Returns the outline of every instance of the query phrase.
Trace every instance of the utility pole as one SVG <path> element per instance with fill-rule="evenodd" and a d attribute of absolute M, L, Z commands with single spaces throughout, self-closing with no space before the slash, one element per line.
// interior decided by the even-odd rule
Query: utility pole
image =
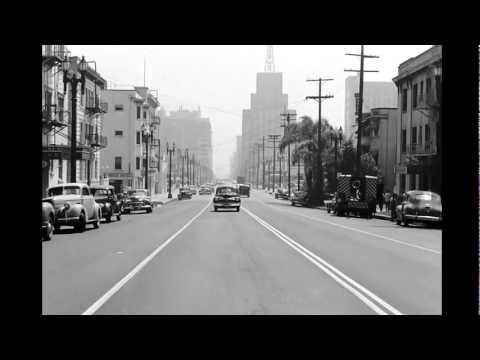
<path fill-rule="evenodd" d="M 363 113 L 363 92 L 364 72 L 379 72 L 376 70 L 364 70 L 364 58 L 379 58 L 379 56 L 371 55 L 364 55 L 364 45 L 361 45 L 361 54 L 346 53 L 346 55 L 351 56 L 360 56 L 360 70 L 344 70 L 347 72 L 355 72 L 360 73 L 359 90 L 359 95 L 357 124 L 357 141 L 356 172 L 359 173 L 361 168 L 361 144 Z"/>
<path fill-rule="evenodd" d="M 173 147 L 171 148 L 169 148 L 168 141 L 166 145 L 167 151 L 167 152 L 169 155 L 169 185 L 168 194 L 168 198 L 172 198 L 171 190 L 172 172 L 172 153 L 176 152 L 175 151 L 175 143 L 173 143 Z"/>
<path fill-rule="evenodd" d="M 318 183 L 319 199 L 321 204 L 323 204 L 323 174 L 322 159 L 321 154 L 322 156 L 321 137 L 321 124 L 322 126 L 321 117 L 321 103 L 322 99 L 332 98 L 333 95 L 322 96 L 322 82 L 326 81 L 330 81 L 334 79 L 328 79 L 318 78 L 320 79 L 306 80 L 311 81 L 318 82 L 319 88 L 318 96 L 307 96 L 306 99 L 313 99 L 318 101 L 319 107 L 319 117 L 317 137 L 318 157 L 318 172 L 317 179 Z"/>
<path fill-rule="evenodd" d="M 272 182 L 273 182 L 272 188 L 274 192 L 275 190 L 275 176 L 276 150 L 276 142 L 280 137 L 280 135 L 268 135 L 271 142 L 273 142 L 273 178 Z"/>
<path fill-rule="evenodd" d="M 185 154 L 183 154 L 181 155 L 182 159 L 182 166 L 181 179 L 182 189 L 184 185 L 184 172 L 185 158 Z"/>
<path fill-rule="evenodd" d="M 186 163 L 187 161 L 186 165 L 187 185 L 191 184 L 189 182 L 189 156 L 188 147 L 186 150 Z"/>
<path fill-rule="evenodd" d="M 265 136 L 262 136 L 262 188 L 265 189 Z"/>
<path fill-rule="evenodd" d="M 290 171 L 291 166 L 291 162 L 290 158 L 291 154 L 290 149 L 290 141 L 288 144 L 288 156 L 287 160 L 288 164 L 288 193 L 290 197 L 291 191 L 291 169 Z M 286 134 L 286 129 L 289 127 L 290 123 L 290 113 L 282 113 L 281 116 L 284 117 L 284 123 L 280 126 L 284 128 L 284 137 Z M 285 124 L 285 119 L 287 123 L 287 125 L 285 125 Z"/>

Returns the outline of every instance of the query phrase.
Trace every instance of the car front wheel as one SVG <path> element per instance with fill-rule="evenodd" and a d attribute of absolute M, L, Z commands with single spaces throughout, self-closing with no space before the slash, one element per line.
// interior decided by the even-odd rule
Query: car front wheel
<path fill-rule="evenodd" d="M 402 219 L 403 221 L 403 226 L 407 227 L 408 225 L 408 221 L 405 217 L 404 215 Z"/>
<path fill-rule="evenodd" d="M 98 229 L 100 224 L 101 219 L 101 215 L 100 210 L 97 214 L 97 220 L 93 223 L 94 227 L 94 228 Z"/>
<path fill-rule="evenodd" d="M 83 232 L 85 230 L 86 222 L 85 216 L 84 213 L 81 213 L 79 217 L 79 219 L 75 227 L 76 231 L 79 232 Z"/>
<path fill-rule="evenodd" d="M 239 212 L 240 211 L 240 207 L 237 207 L 236 210 L 236 212 Z"/>
<path fill-rule="evenodd" d="M 48 241 L 51 240 L 51 236 L 54 229 L 54 221 L 52 216 L 50 216 L 49 219 L 49 221 L 46 229 L 44 229 L 43 238 L 44 241 Z"/>

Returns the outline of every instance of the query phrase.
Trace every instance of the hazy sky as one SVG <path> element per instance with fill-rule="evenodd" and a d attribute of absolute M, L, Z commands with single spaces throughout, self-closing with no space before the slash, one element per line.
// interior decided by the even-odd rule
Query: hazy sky
<path fill-rule="evenodd" d="M 180 105 L 184 108 L 195 109 L 200 106 L 203 116 L 209 117 L 212 125 L 213 159 L 215 175 L 222 177 L 227 176 L 230 168 L 230 158 L 235 149 L 235 136 L 241 134 L 242 109 L 250 108 L 250 94 L 255 92 L 256 73 L 264 71 L 266 46 L 262 45 L 153 45 L 149 46 L 139 45 L 67 45 L 73 56 L 85 56 L 87 60 L 96 60 L 97 70 L 108 82 L 108 87 L 139 86 L 144 85 L 144 58 L 146 58 L 146 86 L 158 90 L 159 102 L 168 111 L 177 110 Z M 322 86 L 324 93 L 335 97 L 322 102 L 322 117 L 326 117 L 335 128 L 344 124 L 344 96 L 345 78 L 356 74 L 343 71 L 349 69 L 359 69 L 359 57 L 345 56 L 345 53 L 360 53 L 360 45 L 274 45 L 275 71 L 283 73 L 283 92 L 289 95 L 289 108 L 297 110 L 298 117 L 308 115 L 316 120 L 318 113 L 318 104 L 312 100 L 304 100 L 306 96 L 318 95 L 317 83 L 304 81 L 309 78 L 334 78 Z M 391 81 L 398 71 L 398 65 L 409 58 L 416 56 L 432 45 L 366 45 L 364 54 L 379 55 L 379 59 L 365 59 L 365 70 L 379 70 L 379 73 L 365 73 L 365 81 Z"/>

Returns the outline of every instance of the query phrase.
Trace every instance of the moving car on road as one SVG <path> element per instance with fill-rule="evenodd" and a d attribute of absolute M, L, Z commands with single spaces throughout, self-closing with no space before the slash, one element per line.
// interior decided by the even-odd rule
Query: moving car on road
<path fill-rule="evenodd" d="M 46 201 L 42 201 L 42 240 L 46 241 L 50 240 L 54 229 L 55 219 L 55 211 L 54 207 L 51 202 Z"/>
<path fill-rule="evenodd" d="M 122 207 L 122 203 L 114 192 L 114 187 L 109 185 L 97 185 L 95 186 L 91 186 L 90 189 L 94 197 L 96 202 L 100 205 L 102 212 L 102 216 L 107 222 L 111 222 L 112 216 L 116 216 L 117 221 L 121 221 Z"/>
<path fill-rule="evenodd" d="M 251 197 L 250 196 L 250 186 L 245 184 L 238 184 L 238 192 L 239 196 Z"/>
<path fill-rule="evenodd" d="M 62 226 L 73 226 L 77 231 L 81 232 L 85 230 L 86 224 L 91 223 L 98 229 L 101 217 L 101 208 L 96 202 L 90 191 L 88 185 L 80 183 L 66 183 L 50 187 L 47 191 L 48 197 L 43 200 L 52 203 L 55 210 L 55 217 L 54 230 L 59 231 Z"/>
<path fill-rule="evenodd" d="M 145 210 L 147 214 L 152 212 L 152 206 L 151 199 L 147 190 L 145 189 L 137 189 L 133 190 L 129 190 L 127 193 L 128 198 L 124 201 L 124 213 L 129 213 L 132 211 L 141 210 Z"/>
<path fill-rule="evenodd" d="M 307 206 L 309 205 L 309 201 L 308 194 L 306 191 L 296 191 L 298 192 L 294 192 L 291 198 L 291 204 L 292 206 L 296 206 L 298 204 L 303 206 Z"/>
<path fill-rule="evenodd" d="M 180 188 L 179 192 L 177 196 L 178 200 L 188 199 L 192 199 L 192 195 L 190 189 L 188 188 Z"/>
<path fill-rule="evenodd" d="M 396 213 L 397 215 L 396 222 L 399 226 L 402 222 L 405 227 L 411 222 L 420 222 L 434 224 L 440 224 L 442 221 L 442 207 L 440 194 L 428 191 L 413 190 L 406 193 L 406 198 L 401 204 L 396 207 Z"/>
<path fill-rule="evenodd" d="M 289 198 L 288 189 L 281 188 L 277 188 L 277 189 L 275 193 L 275 199 L 281 199 L 288 200 Z"/>
<path fill-rule="evenodd" d="M 199 191 L 199 195 L 211 195 L 212 191 L 210 188 L 205 186 L 206 187 L 201 187 Z"/>
<path fill-rule="evenodd" d="M 216 190 L 215 196 L 213 200 L 214 211 L 216 212 L 218 208 L 235 208 L 238 213 L 240 210 L 240 206 L 241 200 L 236 187 L 232 186 L 218 186 Z"/>

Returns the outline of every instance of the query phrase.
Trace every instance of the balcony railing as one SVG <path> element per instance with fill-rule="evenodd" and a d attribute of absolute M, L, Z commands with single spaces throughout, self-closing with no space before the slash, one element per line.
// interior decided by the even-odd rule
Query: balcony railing
<path fill-rule="evenodd" d="M 88 139 L 92 147 L 97 147 L 104 148 L 108 146 L 108 140 L 106 136 L 98 135 L 100 134 L 92 133 L 94 134 L 89 134 Z"/>
<path fill-rule="evenodd" d="M 42 56 L 43 62 L 45 65 L 52 66 L 61 63 L 68 55 L 68 51 L 65 45 L 43 45 L 42 48 Z"/>
<path fill-rule="evenodd" d="M 50 128 L 53 127 L 62 127 L 67 126 L 69 117 L 69 112 L 64 110 L 61 108 L 57 110 L 57 105 L 53 104 L 48 104 L 43 107 L 42 114 L 42 118 L 44 125 Z"/>
<path fill-rule="evenodd" d="M 160 125 L 160 116 L 153 116 L 152 119 L 152 124 L 156 125 Z"/>
<path fill-rule="evenodd" d="M 431 140 L 421 144 L 410 144 L 410 149 L 409 149 L 411 154 L 420 155 L 432 155 L 436 153 L 436 147 L 434 142 Z"/>
<path fill-rule="evenodd" d="M 106 113 L 108 110 L 108 103 L 100 102 L 100 98 L 98 96 L 94 98 L 92 97 L 86 99 L 86 103 L 85 108 L 86 112 L 91 113 L 89 114 Z"/>

